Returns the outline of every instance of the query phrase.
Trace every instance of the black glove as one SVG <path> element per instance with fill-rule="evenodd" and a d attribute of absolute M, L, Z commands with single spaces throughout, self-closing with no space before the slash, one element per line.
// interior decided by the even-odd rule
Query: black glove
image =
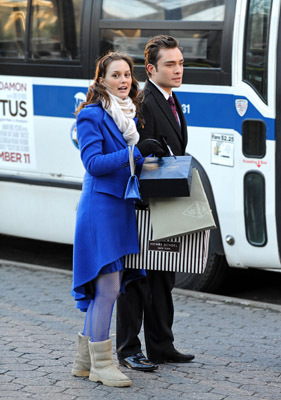
<path fill-rule="evenodd" d="M 155 155 L 157 157 L 163 157 L 166 153 L 166 151 L 158 140 L 154 139 L 145 139 L 145 140 L 137 144 L 136 146 L 139 150 L 143 157 L 146 157 L 151 154 Z"/>

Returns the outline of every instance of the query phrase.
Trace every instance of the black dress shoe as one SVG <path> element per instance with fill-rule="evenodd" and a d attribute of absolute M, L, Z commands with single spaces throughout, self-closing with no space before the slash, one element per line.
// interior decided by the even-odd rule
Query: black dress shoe
<path fill-rule="evenodd" d="M 167 362 L 180 363 L 186 363 L 192 361 L 195 357 L 194 355 L 190 354 L 183 354 L 179 352 L 175 349 L 172 350 L 167 352 L 168 353 L 163 354 L 163 357 L 155 358 L 151 357 L 155 363 L 160 364 Z"/>
<path fill-rule="evenodd" d="M 143 354 L 144 353 L 139 353 L 119 360 L 120 364 L 125 366 L 130 369 L 146 372 L 150 372 L 158 369 L 158 365 L 155 364 L 146 358 Z"/>

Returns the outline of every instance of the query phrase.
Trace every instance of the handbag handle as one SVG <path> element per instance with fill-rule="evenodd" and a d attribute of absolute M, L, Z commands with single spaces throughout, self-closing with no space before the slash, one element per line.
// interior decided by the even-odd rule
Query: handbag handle
<path fill-rule="evenodd" d="M 137 176 L 133 173 L 135 173 L 134 152 L 134 145 L 130 146 L 128 146 L 129 156 L 129 162 L 131 174 L 128 181 L 124 196 L 124 199 L 127 199 L 140 200 L 141 198 L 139 190 L 139 182 Z"/>
<path fill-rule="evenodd" d="M 130 167 L 131 175 L 134 175 L 135 174 L 135 170 L 134 155 L 134 149 L 135 145 L 131 145 L 133 146 L 128 146 L 129 154 L 129 163 Z"/>

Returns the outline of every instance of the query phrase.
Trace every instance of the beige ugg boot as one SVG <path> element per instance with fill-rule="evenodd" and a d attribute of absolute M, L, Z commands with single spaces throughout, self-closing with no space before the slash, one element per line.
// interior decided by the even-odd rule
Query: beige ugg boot
<path fill-rule="evenodd" d="M 89 378 L 92 381 L 101 382 L 105 385 L 110 386 L 120 387 L 131 386 L 132 383 L 130 379 L 124 374 L 113 364 L 112 345 L 111 339 L 99 342 L 93 342 L 89 341 L 89 348 L 91 360 L 91 366 Z"/>
<path fill-rule="evenodd" d="M 72 375 L 82 377 L 88 377 L 90 373 L 90 370 L 91 362 L 88 343 L 90 339 L 90 337 L 88 336 L 84 336 L 80 333 L 78 333 L 78 344 L 77 351 L 75 359 L 73 363 L 72 371 Z"/>

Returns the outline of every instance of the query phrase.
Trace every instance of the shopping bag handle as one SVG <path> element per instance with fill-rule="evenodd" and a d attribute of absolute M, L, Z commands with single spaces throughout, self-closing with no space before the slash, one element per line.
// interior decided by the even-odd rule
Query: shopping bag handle
<path fill-rule="evenodd" d="M 171 157 L 174 157 L 176 160 L 177 158 L 173 153 L 170 147 L 167 143 L 166 137 L 165 136 L 161 136 L 161 138 L 163 142 L 167 148 Z"/>

